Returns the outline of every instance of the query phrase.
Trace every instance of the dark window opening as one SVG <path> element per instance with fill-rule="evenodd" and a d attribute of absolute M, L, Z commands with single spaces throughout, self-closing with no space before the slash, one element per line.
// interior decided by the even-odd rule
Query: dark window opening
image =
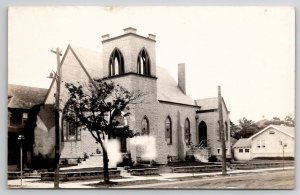
<path fill-rule="evenodd" d="M 77 121 L 78 123 L 76 116 L 74 120 L 66 121 L 64 118 L 63 123 L 63 141 L 77 141 L 81 140 L 81 130 L 82 129 L 78 128 Z"/>
<path fill-rule="evenodd" d="M 171 118 L 168 116 L 165 122 L 165 139 L 169 145 L 172 144 L 172 125 Z"/>
<path fill-rule="evenodd" d="M 120 50 L 116 48 L 112 53 L 110 57 L 109 64 L 109 76 L 112 76 L 124 74 L 124 59 L 122 54 Z"/>
<path fill-rule="evenodd" d="M 144 49 L 142 49 L 139 54 L 138 57 L 137 63 L 138 73 L 144 75 L 151 75 L 150 64 L 150 59 L 148 54 L 146 50 Z"/>
<path fill-rule="evenodd" d="M 185 137 L 185 141 L 186 145 L 190 145 L 191 141 L 190 127 L 190 123 L 188 119 L 188 117 L 185 121 L 184 127 Z"/>
<path fill-rule="evenodd" d="M 147 117 L 145 115 L 144 118 L 142 120 L 142 127 L 141 134 L 144 135 L 149 135 L 150 134 L 149 127 L 149 122 Z"/>

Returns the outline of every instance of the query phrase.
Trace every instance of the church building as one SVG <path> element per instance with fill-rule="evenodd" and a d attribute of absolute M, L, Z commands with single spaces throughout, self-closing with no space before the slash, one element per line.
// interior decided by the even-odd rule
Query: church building
<path fill-rule="evenodd" d="M 120 85 L 130 91 L 139 91 L 146 94 L 142 103 L 130 105 L 130 116 L 125 119 L 131 130 L 154 138 L 156 154 L 153 160 L 159 164 L 165 164 L 171 161 L 184 160 L 188 154 L 200 154 L 199 159 L 207 160 L 209 156 L 220 157 L 222 153 L 221 149 L 218 101 L 217 97 L 195 100 L 186 94 L 186 78 L 185 69 L 189 67 L 182 63 L 178 64 L 178 82 L 163 68 L 156 64 L 156 56 L 161 55 L 156 53 L 156 35 L 142 36 L 137 34 L 135 29 L 131 27 L 124 29 L 124 34 L 114 37 L 107 34 L 102 36 L 102 53 L 69 45 L 61 60 L 61 91 L 60 98 L 62 106 L 67 97 L 67 91 L 63 83 L 88 83 L 94 78 L 102 78 Z M 67 123 L 61 115 L 61 159 L 70 160 L 97 153 L 101 148 L 87 130 L 78 128 L 74 125 Z M 53 105 L 55 98 L 56 84 L 54 79 L 43 104 L 37 116 L 37 125 L 34 131 L 35 138 L 34 151 L 44 156 L 54 158 L 54 145 L 53 138 L 55 129 L 54 124 L 49 128 L 47 117 L 47 105 Z M 229 112 L 222 97 L 223 121 L 227 153 L 227 157 L 231 158 L 230 137 L 230 125 Z M 120 140 L 121 152 L 130 154 L 133 162 L 142 159 L 142 152 L 130 143 L 130 138 Z"/>

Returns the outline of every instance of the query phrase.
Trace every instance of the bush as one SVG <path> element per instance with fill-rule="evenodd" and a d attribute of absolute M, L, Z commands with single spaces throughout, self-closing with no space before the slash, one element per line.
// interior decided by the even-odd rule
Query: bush
<path fill-rule="evenodd" d="M 210 162 L 217 162 L 218 160 L 216 156 L 214 155 L 213 155 L 209 157 L 208 160 Z"/>
<path fill-rule="evenodd" d="M 118 163 L 117 165 L 118 167 L 131 166 L 129 167 L 133 166 L 134 162 L 133 160 L 132 162 L 131 156 L 129 153 L 128 155 L 124 155 L 123 158 L 122 162 Z"/>
<path fill-rule="evenodd" d="M 196 160 L 194 155 L 188 155 L 185 157 L 185 161 L 190 162 L 194 162 Z"/>

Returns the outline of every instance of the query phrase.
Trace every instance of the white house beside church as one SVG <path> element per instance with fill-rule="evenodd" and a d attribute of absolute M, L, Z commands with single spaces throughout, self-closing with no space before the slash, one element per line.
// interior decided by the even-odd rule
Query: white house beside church
<path fill-rule="evenodd" d="M 234 153 L 234 158 L 237 160 L 250 160 L 254 158 L 263 157 L 284 157 L 295 157 L 295 128 L 282 125 L 270 125 L 268 126 L 252 136 L 246 139 L 240 139 L 235 143 L 233 147 Z"/>

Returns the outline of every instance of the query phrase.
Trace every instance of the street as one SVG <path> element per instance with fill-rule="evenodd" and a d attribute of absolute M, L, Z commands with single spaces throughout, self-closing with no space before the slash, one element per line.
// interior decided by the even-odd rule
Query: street
<path fill-rule="evenodd" d="M 162 188 L 187 188 L 210 189 L 270 189 L 293 189 L 295 186 L 295 175 L 294 170 L 279 170 L 281 171 L 265 172 L 260 173 L 238 174 L 229 176 L 225 176 L 209 177 L 189 180 L 159 183 L 139 185 L 125 186 L 120 187 L 122 188 L 157 188 L 155 189 Z"/>
<path fill-rule="evenodd" d="M 125 175 L 121 178 L 112 179 L 112 182 L 116 183 L 112 186 L 106 186 L 102 184 L 99 184 L 99 180 L 83 180 L 63 182 L 59 183 L 61 188 L 123 188 L 131 189 L 136 188 L 174 189 L 178 188 L 197 189 L 293 189 L 295 186 L 295 169 L 292 167 L 286 167 L 284 171 L 282 168 L 274 168 L 250 170 L 230 170 L 226 176 L 222 176 L 221 172 L 215 173 L 197 173 L 193 174 L 189 173 L 163 173 L 159 175 L 146 177 L 144 176 L 137 176 Z M 37 178 L 27 178 L 23 180 L 23 188 L 53 188 L 53 182 L 49 181 L 42 181 Z M 20 182 L 19 178 L 14 180 L 8 180 L 8 184 L 9 188 L 20 188 Z"/>

